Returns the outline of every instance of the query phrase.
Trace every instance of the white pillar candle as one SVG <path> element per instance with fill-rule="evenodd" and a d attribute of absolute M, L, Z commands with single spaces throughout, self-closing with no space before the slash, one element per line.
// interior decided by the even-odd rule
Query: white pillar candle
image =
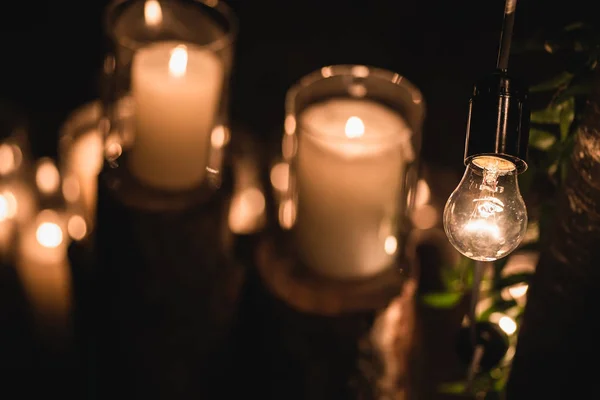
<path fill-rule="evenodd" d="M 16 264 L 20 278 L 26 293 L 33 307 L 41 317 L 63 322 L 67 315 L 70 302 L 70 275 L 68 267 L 67 252 L 68 239 L 65 233 L 65 224 L 62 216 L 51 210 L 45 210 L 40 212 L 38 216 L 20 230 L 19 234 L 16 258 Z"/>
<path fill-rule="evenodd" d="M 183 190 L 191 188 L 199 184 L 205 175 L 210 143 L 210 135 L 219 105 L 224 72 L 224 68 L 218 57 L 212 52 L 191 44 L 184 45 L 176 42 L 160 42 L 141 49 L 135 55 L 132 67 L 132 92 L 136 108 L 135 117 L 136 137 L 129 156 L 129 164 L 132 172 L 142 183 L 159 189 L 170 190 Z"/>
<path fill-rule="evenodd" d="M 299 254 L 309 266 L 322 274 L 335 278 L 362 278 L 379 273 L 391 265 L 398 244 L 395 235 L 395 227 L 400 199 L 404 167 L 410 154 L 410 129 L 403 118 L 391 109 L 372 101 L 353 99 L 334 99 L 313 105 L 300 114 L 298 124 L 300 131 L 296 170 L 298 189 L 298 208 L 295 232 Z"/>

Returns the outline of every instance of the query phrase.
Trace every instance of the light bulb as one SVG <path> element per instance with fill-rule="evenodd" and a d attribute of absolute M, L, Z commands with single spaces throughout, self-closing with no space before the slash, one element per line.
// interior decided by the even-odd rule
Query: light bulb
<path fill-rule="evenodd" d="M 477 156 L 469 163 L 461 181 L 446 203 L 443 216 L 444 228 L 450 242 L 461 254 L 478 261 L 494 261 L 507 255 L 518 247 L 525 235 L 527 224 L 527 213 L 525 204 L 519 190 L 516 167 L 512 162 L 493 156 Z"/>

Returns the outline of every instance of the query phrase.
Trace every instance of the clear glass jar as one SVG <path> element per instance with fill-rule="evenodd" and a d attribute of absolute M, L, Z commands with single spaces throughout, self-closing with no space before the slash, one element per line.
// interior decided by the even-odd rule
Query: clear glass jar
<path fill-rule="evenodd" d="M 227 118 L 228 83 L 233 55 L 233 43 L 237 28 L 235 19 L 230 10 L 221 2 L 194 0 L 137 0 L 129 1 L 117 0 L 109 7 L 106 22 L 106 32 L 110 40 L 111 48 L 105 60 L 106 83 L 103 104 L 105 117 L 99 126 L 105 137 L 105 155 L 107 167 L 112 170 L 110 187 L 132 188 L 145 193 L 142 197 L 172 197 L 197 192 L 199 188 L 218 185 L 223 148 L 227 144 L 229 133 Z"/>
<path fill-rule="evenodd" d="M 394 72 L 358 65 L 339 65 L 325 67 L 301 79 L 287 94 L 285 128 L 282 147 L 283 157 L 289 166 L 289 181 L 280 197 L 279 221 L 282 228 L 292 231 L 294 250 L 299 261 L 320 275 L 336 279 L 362 279 L 378 275 L 394 265 L 398 255 L 402 253 L 406 235 L 410 230 L 409 214 L 414 196 L 425 106 L 421 92 L 405 78 Z"/>

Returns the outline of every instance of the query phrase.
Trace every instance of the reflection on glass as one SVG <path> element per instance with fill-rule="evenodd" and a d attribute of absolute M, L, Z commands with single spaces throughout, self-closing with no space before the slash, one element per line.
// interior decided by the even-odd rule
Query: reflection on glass
<path fill-rule="evenodd" d="M 420 144 L 420 132 L 423 110 L 414 100 L 422 98 L 420 94 L 407 80 L 394 78 L 399 74 L 359 65 L 327 66 L 304 78 L 288 92 L 282 147 L 283 160 L 291 165 L 287 171 L 280 164 L 271 169 L 271 183 L 277 193 L 283 193 L 279 210 L 279 221 L 283 229 L 292 229 L 297 255 L 305 265 L 317 273 L 335 279 L 361 279 L 374 276 L 391 267 L 404 245 L 402 232 L 408 231 L 406 220 L 408 194 L 415 184 L 412 166 Z M 382 226 L 390 226 L 388 231 L 382 231 Z"/>

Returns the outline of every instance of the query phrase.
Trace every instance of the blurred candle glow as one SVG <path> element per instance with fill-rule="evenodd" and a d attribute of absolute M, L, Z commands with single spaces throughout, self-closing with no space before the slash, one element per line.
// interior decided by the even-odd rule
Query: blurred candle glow
<path fill-rule="evenodd" d="M 507 316 L 502 316 L 498 322 L 498 324 L 503 331 L 509 335 L 511 335 L 515 333 L 517 329 L 517 325 L 516 323 L 511 317 Z"/>
<path fill-rule="evenodd" d="M 284 193 L 288 191 L 289 187 L 289 179 L 290 171 L 289 164 L 285 162 L 280 162 L 273 166 L 270 172 L 270 180 L 273 188 L 279 192 Z"/>
<path fill-rule="evenodd" d="M 300 130 L 296 170 L 299 198 L 297 215 L 294 228 L 298 246 L 298 253 L 310 267 L 322 274 L 336 278 L 361 278 L 374 275 L 392 265 L 398 244 L 391 221 L 396 221 L 404 165 L 407 161 L 406 145 L 411 135 L 411 131 L 404 119 L 391 109 L 373 101 L 358 99 L 333 99 L 310 106 L 299 115 L 298 126 Z"/>
<path fill-rule="evenodd" d="M 255 187 L 249 187 L 234 196 L 231 203 L 229 218 L 229 226 L 232 232 L 239 234 L 246 234 L 254 232 L 261 228 L 264 222 L 265 202 L 265 198 L 261 190 Z"/>
<path fill-rule="evenodd" d="M 85 220 L 82 216 L 78 215 L 72 215 L 69 219 L 67 225 L 67 231 L 70 237 L 74 240 L 82 240 L 86 236 L 87 232 L 87 225 Z"/>
<path fill-rule="evenodd" d="M 17 269 L 26 293 L 36 312 L 40 317 L 64 320 L 67 316 L 70 302 L 70 276 L 67 259 L 67 241 L 64 232 L 64 216 L 52 210 L 47 209 L 42 211 L 31 221 L 20 230 L 17 249 Z"/>
<path fill-rule="evenodd" d="M 44 158 L 39 161 L 36 171 L 36 184 L 41 193 L 46 194 L 50 194 L 55 193 L 58 189 L 60 185 L 60 175 L 57 167 L 53 160 L 48 158 Z"/>
<path fill-rule="evenodd" d="M 7 175 L 13 172 L 18 169 L 21 163 L 22 159 L 22 153 L 18 146 L 9 144 L 8 143 L 0 144 L 0 175 Z"/>
<path fill-rule="evenodd" d="M 97 198 L 97 182 L 98 176 L 103 164 L 103 143 L 101 135 L 98 130 L 94 129 L 76 137 L 71 143 L 70 148 L 66 149 L 64 164 L 65 170 L 65 176 L 63 180 L 62 188 L 63 194 L 66 200 L 71 203 L 80 202 L 83 207 L 85 218 L 89 221 L 93 221 L 95 217 Z"/>
<path fill-rule="evenodd" d="M 145 2 L 144 9 L 144 13 L 145 21 L 147 25 L 152 27 L 160 25 L 162 21 L 162 10 L 159 2 L 155 0 L 149 0 Z"/>

